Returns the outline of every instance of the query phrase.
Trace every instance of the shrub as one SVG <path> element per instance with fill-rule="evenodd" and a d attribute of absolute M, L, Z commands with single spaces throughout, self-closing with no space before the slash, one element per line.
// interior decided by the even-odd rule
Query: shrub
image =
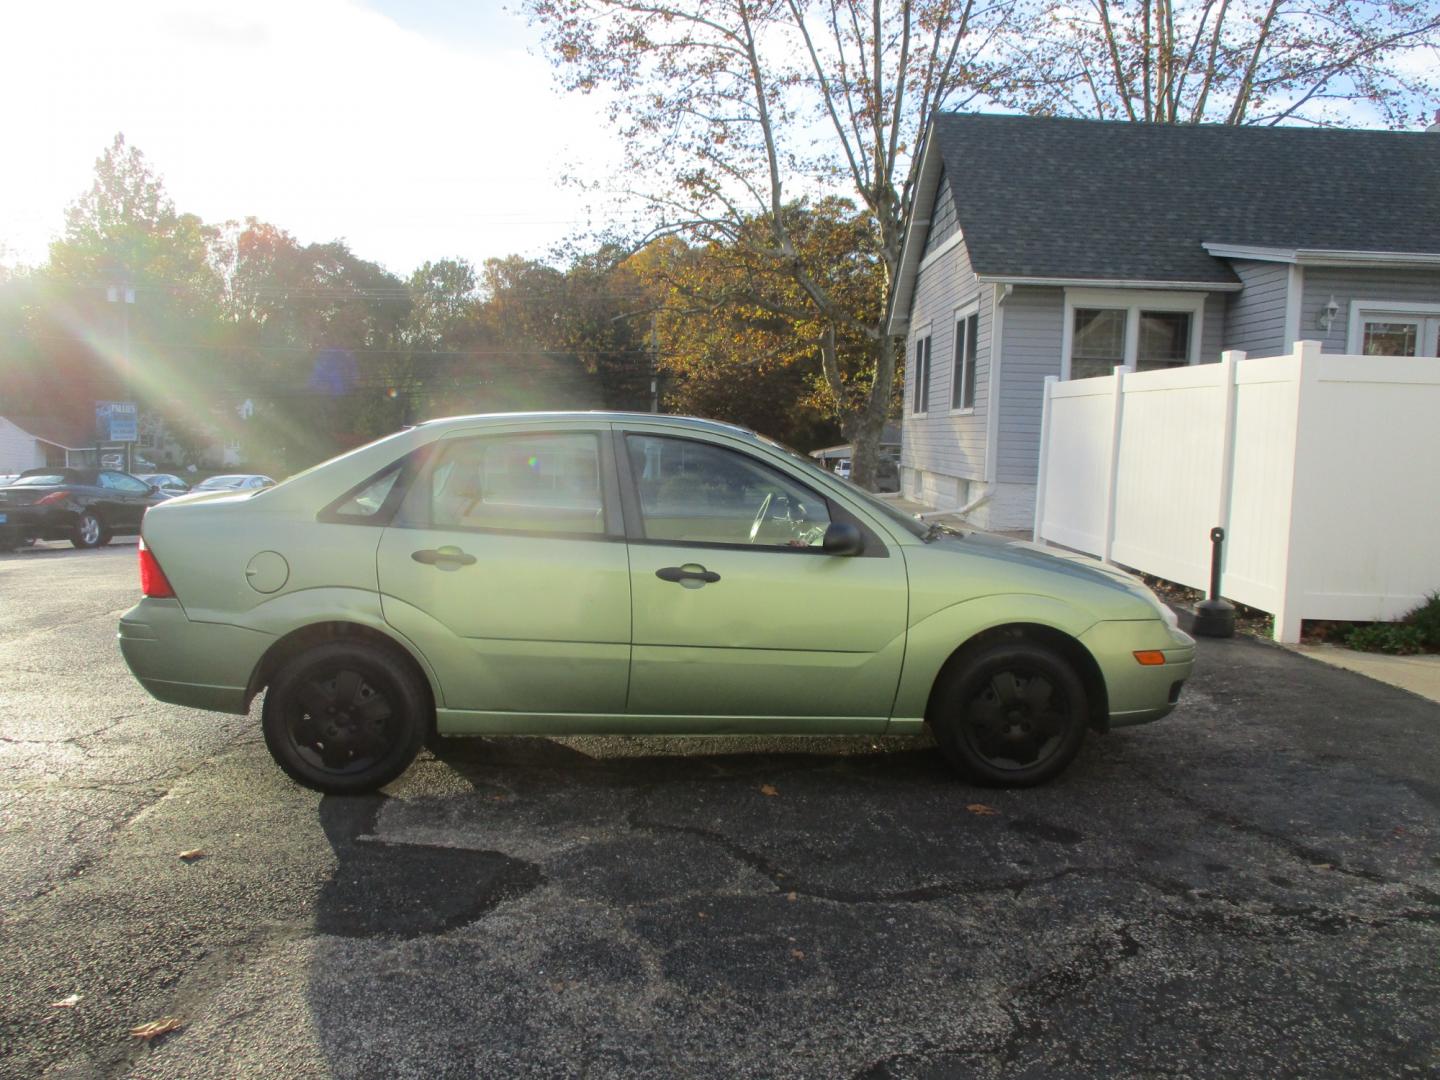
<path fill-rule="evenodd" d="M 1406 623 L 1376 623 L 1354 627 L 1345 635 L 1345 644 L 1355 650 L 1381 652 L 1405 655 L 1423 652 L 1428 642 L 1419 627 Z"/>
<path fill-rule="evenodd" d="M 1440 589 L 1433 592 L 1418 606 L 1405 616 L 1405 623 L 1418 631 L 1427 645 L 1431 647 L 1440 648 Z"/>

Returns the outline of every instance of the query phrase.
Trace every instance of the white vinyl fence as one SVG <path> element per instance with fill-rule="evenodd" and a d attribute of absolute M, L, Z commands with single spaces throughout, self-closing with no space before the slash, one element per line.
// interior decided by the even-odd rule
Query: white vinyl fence
<path fill-rule="evenodd" d="M 1195 588 L 1208 588 L 1212 526 L 1225 528 L 1222 595 L 1274 615 L 1276 640 L 1297 642 L 1302 619 L 1393 620 L 1440 586 L 1440 359 L 1322 354 L 1317 342 L 1300 342 L 1291 355 L 1247 359 L 1243 352 L 1226 352 L 1218 363 L 1073 381 L 1046 380 L 1034 538 L 1099 556 L 1103 559 Z"/>

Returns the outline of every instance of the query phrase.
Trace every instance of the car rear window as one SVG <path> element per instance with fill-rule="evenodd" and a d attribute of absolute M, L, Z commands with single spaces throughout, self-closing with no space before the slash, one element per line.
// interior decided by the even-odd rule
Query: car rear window
<path fill-rule="evenodd" d="M 57 473 L 48 473 L 23 476 L 13 482 L 11 486 L 52 486 L 65 484 L 73 482 L 75 478 Z"/>

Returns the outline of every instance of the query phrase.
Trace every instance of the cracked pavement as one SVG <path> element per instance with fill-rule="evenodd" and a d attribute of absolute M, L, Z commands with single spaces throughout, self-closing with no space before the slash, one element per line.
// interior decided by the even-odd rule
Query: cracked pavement
<path fill-rule="evenodd" d="M 292 785 L 268 759 L 256 721 L 154 703 L 127 675 L 113 640 L 115 619 L 136 595 L 133 543 L 92 552 L 48 544 L 0 559 L 0 1076 L 23 1077 L 714 1076 L 718 1077 L 1395 1076 L 1440 1074 L 1440 705 L 1254 641 L 1206 642 L 1181 708 L 1162 723 L 1091 739 L 1068 775 L 1043 790 L 1004 793 L 960 784 L 926 745 L 903 739 L 526 739 L 449 741 L 378 798 L 326 799 Z M 185 1027 L 150 1044 L 128 1038 L 132 1025 L 176 1015 Z"/>

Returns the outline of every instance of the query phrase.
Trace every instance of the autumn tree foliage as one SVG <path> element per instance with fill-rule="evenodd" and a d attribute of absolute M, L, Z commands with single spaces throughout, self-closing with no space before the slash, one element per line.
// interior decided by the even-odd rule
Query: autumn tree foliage
<path fill-rule="evenodd" d="M 691 243 L 729 247 L 749 272 L 727 282 L 726 297 L 785 320 L 829 388 L 834 415 L 855 445 L 855 475 L 862 484 L 873 481 L 881 432 L 893 398 L 900 347 L 883 329 L 910 207 L 909 194 L 916 141 L 936 109 L 965 105 L 1004 72 L 982 52 L 1011 23 L 1013 4 L 934 0 L 864 4 L 854 0 L 529 0 L 529 12 L 541 24 L 565 85 L 580 90 L 607 87 L 629 167 L 627 194 L 641 197 L 656 213 L 655 232 L 683 234 Z M 846 253 L 806 244 L 796 233 L 797 211 L 842 191 L 853 200 L 863 244 Z M 853 265 L 840 276 L 847 280 L 873 275 L 875 285 L 846 294 L 834 282 L 836 260 Z M 840 348 L 858 341 L 865 357 L 851 379 Z"/>
<path fill-rule="evenodd" d="M 1157 122 L 1411 122 L 1435 93 L 1437 6 L 1430 0 L 869 0 L 527 0 L 566 87 L 605 91 L 629 167 L 621 193 L 650 206 L 656 233 L 675 233 L 704 248 L 727 247 L 750 269 L 748 294 L 728 279 L 722 294 L 735 304 L 784 318 L 830 389 L 844 381 L 840 341 L 863 341 L 866 396 L 835 392 L 833 412 L 855 444 L 855 476 L 863 483 L 872 478 L 880 431 L 892 399 L 899 347 L 884 331 L 909 215 L 920 141 L 937 110 L 997 107 L 1040 113 Z M 794 232 L 795 211 L 838 193 L 852 199 L 868 236 L 851 252 L 804 248 Z M 878 287 L 843 296 L 828 282 L 834 259 L 852 261 L 857 276 L 874 274 Z"/>

